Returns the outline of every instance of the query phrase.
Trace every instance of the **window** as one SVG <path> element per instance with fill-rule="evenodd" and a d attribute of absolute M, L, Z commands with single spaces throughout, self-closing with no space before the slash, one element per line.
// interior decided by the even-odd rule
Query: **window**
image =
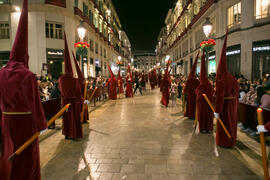
<path fill-rule="evenodd" d="M 103 53 L 102 55 L 103 51 L 102 46 L 100 46 L 100 54 L 102 57 Z"/>
<path fill-rule="evenodd" d="M 0 0 L 0 5 L 3 4 L 8 4 L 9 2 L 9 0 Z"/>
<path fill-rule="evenodd" d="M 256 11 L 255 13 L 256 19 L 265 18 L 269 16 L 270 12 L 270 0 L 256 0 Z"/>
<path fill-rule="evenodd" d="M 95 13 L 94 16 L 93 22 L 95 27 L 97 28 L 98 27 L 97 16 Z"/>
<path fill-rule="evenodd" d="M 98 43 L 95 43 L 95 53 L 98 54 Z"/>
<path fill-rule="evenodd" d="M 241 2 L 238 3 L 234 5 L 229 8 L 228 9 L 228 28 L 230 28 L 235 25 L 240 24 L 241 20 Z"/>
<path fill-rule="evenodd" d="M 93 14 L 91 10 L 89 10 L 89 19 L 92 24 L 93 24 Z"/>
<path fill-rule="evenodd" d="M 90 51 L 94 51 L 94 42 L 91 38 L 90 40 L 90 44 L 89 42 L 90 46 Z"/>
<path fill-rule="evenodd" d="M 88 16 L 88 7 L 84 2 L 83 4 L 83 14 L 84 16 Z"/>
<path fill-rule="evenodd" d="M 47 22 L 45 26 L 46 32 L 46 38 L 61 39 L 63 39 L 63 26 L 62 24 L 54 23 L 49 23 Z"/>
<path fill-rule="evenodd" d="M 78 7 L 78 0 L 74 0 L 74 7 Z"/>
<path fill-rule="evenodd" d="M 106 49 L 104 47 L 104 58 L 106 58 Z"/>
<path fill-rule="evenodd" d="M 10 37 L 10 30 L 9 23 L 5 22 L 7 23 L 1 22 L 0 23 L 0 39 L 9 39 Z"/>

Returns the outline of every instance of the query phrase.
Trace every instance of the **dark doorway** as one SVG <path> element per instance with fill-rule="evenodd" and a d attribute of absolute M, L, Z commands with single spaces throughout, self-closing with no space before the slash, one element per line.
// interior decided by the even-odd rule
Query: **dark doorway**
<path fill-rule="evenodd" d="M 49 60 L 48 65 L 48 72 L 52 77 L 54 79 L 58 79 L 62 74 L 62 61 L 60 60 Z"/>

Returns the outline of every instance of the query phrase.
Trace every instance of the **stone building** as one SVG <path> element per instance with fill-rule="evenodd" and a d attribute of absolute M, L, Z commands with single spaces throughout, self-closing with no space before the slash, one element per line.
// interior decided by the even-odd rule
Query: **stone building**
<path fill-rule="evenodd" d="M 249 79 L 260 79 L 264 73 L 270 73 L 270 0 L 181 0 L 177 0 L 174 8 L 170 9 L 165 20 L 166 26 L 166 30 L 165 37 L 159 37 L 157 47 L 157 56 L 159 62 L 163 62 L 166 55 L 170 55 L 173 62 L 175 62 L 174 73 L 188 74 L 191 66 L 195 58 L 197 50 L 200 48 L 200 42 L 207 39 L 202 29 L 207 17 L 209 17 L 212 24 L 212 30 L 210 35 L 217 43 L 212 52 L 209 52 L 208 73 L 215 73 L 221 52 L 223 39 L 227 28 L 229 33 L 227 47 L 227 62 L 229 71 L 234 74 L 239 72 Z M 199 64 L 197 71 L 201 68 Z"/>
<path fill-rule="evenodd" d="M 100 74 L 108 76 L 107 65 L 109 62 L 114 68 L 120 55 L 125 66 L 130 62 L 131 54 L 131 46 L 127 36 L 122 30 L 121 24 L 111 0 L 29 0 L 29 42 L 30 70 L 39 75 L 44 75 L 49 72 L 55 79 L 61 75 L 63 68 L 63 47 L 64 49 L 63 33 L 66 32 L 70 50 L 75 53 L 74 43 L 80 41 L 77 30 L 81 23 L 86 30 L 85 37 L 82 39 L 90 45 L 87 56 L 82 59 L 77 55 L 77 58 L 80 62 L 84 72 L 85 77 L 90 76 L 94 77 Z M 9 55 L 13 41 L 15 36 L 20 13 L 21 0 L 0 0 L 0 67 L 5 65 L 9 59 Z"/>
<path fill-rule="evenodd" d="M 134 58 L 134 62 L 133 63 L 135 68 L 140 71 L 143 72 L 141 71 L 147 72 L 156 65 L 156 54 L 154 52 L 142 51 L 134 51 L 133 54 Z"/>

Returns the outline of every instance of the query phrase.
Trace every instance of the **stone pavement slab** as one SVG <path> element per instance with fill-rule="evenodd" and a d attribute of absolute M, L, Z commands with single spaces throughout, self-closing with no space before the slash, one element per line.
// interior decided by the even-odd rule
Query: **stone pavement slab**
<path fill-rule="evenodd" d="M 181 106 L 178 101 L 177 107 L 162 108 L 160 104 L 160 94 L 158 89 L 153 91 L 148 91 L 142 96 L 135 96 L 135 98 L 122 99 L 115 101 L 109 101 L 93 111 L 90 112 L 90 123 L 84 125 L 84 137 L 77 141 L 66 140 L 59 130 L 49 137 L 43 140 L 40 144 L 41 167 L 42 179 L 47 180 L 104 180 L 177 180 L 188 179 L 211 180 L 250 179 L 254 180 L 263 178 L 263 174 L 261 166 L 260 156 L 250 149 L 245 146 L 240 146 L 241 142 L 250 142 L 239 139 L 238 144 L 234 149 L 226 149 L 215 146 L 215 134 L 199 134 L 197 131 L 193 133 L 193 121 L 183 117 Z"/>

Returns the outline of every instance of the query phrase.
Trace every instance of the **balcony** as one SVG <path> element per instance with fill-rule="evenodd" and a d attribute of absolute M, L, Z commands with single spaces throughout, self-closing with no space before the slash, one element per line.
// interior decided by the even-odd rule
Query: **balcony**
<path fill-rule="evenodd" d="M 57 6 L 61 7 L 66 8 L 66 0 L 45 0 L 45 4 L 48 4 Z"/>

